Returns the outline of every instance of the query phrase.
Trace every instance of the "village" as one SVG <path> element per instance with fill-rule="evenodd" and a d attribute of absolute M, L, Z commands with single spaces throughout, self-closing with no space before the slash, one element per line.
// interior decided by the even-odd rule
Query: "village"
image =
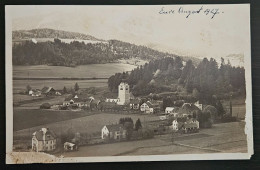
<path fill-rule="evenodd" d="M 178 108 L 175 104 L 171 106 L 163 104 L 163 100 L 156 100 L 151 97 L 136 97 L 130 92 L 130 88 L 127 82 L 123 81 L 118 85 L 118 96 L 114 98 L 94 97 L 96 95 L 87 94 L 81 91 L 76 83 L 73 92 L 68 92 L 68 90 L 56 90 L 51 87 L 43 87 L 43 90 L 37 89 L 27 88 L 27 94 L 35 99 L 43 97 L 57 97 L 65 95 L 66 96 L 63 102 L 59 104 L 51 104 L 47 102 L 43 102 L 40 106 L 40 110 L 46 110 L 67 111 L 73 114 L 78 111 L 82 111 L 95 114 L 108 113 L 123 115 L 117 122 L 108 123 L 103 125 L 99 132 L 94 133 L 90 136 L 86 128 L 86 134 L 75 131 L 72 130 L 73 126 L 64 133 L 62 134 L 48 127 L 42 127 L 32 133 L 31 146 L 27 146 L 28 151 L 45 152 L 58 155 L 62 153 L 72 151 L 77 152 L 82 147 L 90 145 L 90 146 L 104 144 L 137 141 L 151 139 L 157 136 L 165 135 L 169 134 L 172 141 L 174 137 L 179 137 L 186 135 L 199 134 L 201 128 L 211 128 L 217 117 L 217 110 L 212 106 L 206 106 L 199 103 L 199 101 L 192 103 L 187 103 L 184 101 L 176 101 L 178 104 Z M 146 116 L 142 119 L 138 118 L 144 115 L 152 117 L 152 119 L 145 121 Z M 131 115 L 137 116 L 136 121 L 132 119 Z M 203 116 L 202 111 L 209 114 Z"/>

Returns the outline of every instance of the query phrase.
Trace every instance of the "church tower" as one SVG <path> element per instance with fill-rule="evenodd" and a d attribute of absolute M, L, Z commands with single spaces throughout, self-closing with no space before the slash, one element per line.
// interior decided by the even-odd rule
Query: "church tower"
<path fill-rule="evenodd" d="M 130 99 L 129 86 L 126 82 L 121 82 L 119 86 L 118 87 L 118 94 L 119 102 L 116 104 L 121 105 L 122 105 L 130 103 Z"/>

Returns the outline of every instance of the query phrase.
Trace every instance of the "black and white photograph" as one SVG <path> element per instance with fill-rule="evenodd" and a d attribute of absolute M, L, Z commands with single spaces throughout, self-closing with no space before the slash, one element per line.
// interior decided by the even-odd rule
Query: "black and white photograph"
<path fill-rule="evenodd" d="M 95 162 L 193 160 L 250 159 L 253 152 L 251 66 L 250 21 L 250 4 L 244 4 L 206 5 L 208 4 L 184 5 L 79 5 L 75 6 L 71 5 L 12 5 L 6 6 L 6 142 L 6 163 L 11 164 L 38 163 Z"/>

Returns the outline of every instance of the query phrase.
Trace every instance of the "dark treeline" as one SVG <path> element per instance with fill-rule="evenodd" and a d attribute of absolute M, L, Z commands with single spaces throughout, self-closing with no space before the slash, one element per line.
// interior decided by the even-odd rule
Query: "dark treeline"
<path fill-rule="evenodd" d="M 129 73 L 117 73 L 109 78 L 108 85 L 110 91 L 117 92 L 117 88 L 121 81 L 128 81 L 134 96 L 147 95 L 151 93 L 174 92 L 189 95 L 197 100 L 198 99 L 204 103 L 210 103 L 215 98 L 226 98 L 237 95 L 245 95 L 245 71 L 243 67 L 237 67 L 231 66 L 230 62 L 225 63 L 224 59 L 222 57 L 220 67 L 214 58 L 209 60 L 205 57 L 196 68 L 191 60 L 187 61 L 184 65 L 180 57 L 172 58 L 166 58 L 150 61 L 149 63 L 135 69 Z"/>
<path fill-rule="evenodd" d="M 18 65 L 39 65 L 43 64 L 63 66 L 72 66 L 90 64 L 96 64 L 113 62 L 119 59 L 126 59 L 134 57 L 147 60 L 151 60 L 164 57 L 169 56 L 173 57 L 174 55 L 157 51 L 144 46 L 140 46 L 115 40 L 111 40 L 106 43 L 90 43 L 86 44 L 83 42 L 74 41 L 70 43 L 65 43 L 58 39 L 54 39 L 54 43 L 50 41 L 34 43 L 30 41 L 24 41 L 24 43 L 18 44 L 13 44 L 13 64 Z"/>

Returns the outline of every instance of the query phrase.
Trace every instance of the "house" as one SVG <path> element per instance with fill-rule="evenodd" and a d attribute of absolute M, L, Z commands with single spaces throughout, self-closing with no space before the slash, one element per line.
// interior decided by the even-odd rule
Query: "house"
<path fill-rule="evenodd" d="M 165 113 L 168 114 L 174 113 L 174 109 L 176 108 L 172 107 L 166 107 L 165 109 Z"/>
<path fill-rule="evenodd" d="M 88 106 L 90 107 L 90 105 L 93 100 L 92 98 L 88 98 L 83 96 L 77 95 L 73 96 L 75 97 L 71 96 L 69 97 L 64 100 L 63 105 L 64 106 L 75 106 L 79 107 Z"/>
<path fill-rule="evenodd" d="M 150 103 L 148 106 L 148 102 L 143 103 L 140 107 L 140 111 L 146 113 L 152 113 L 153 112 L 153 108 L 150 108 Z"/>
<path fill-rule="evenodd" d="M 187 120 L 186 118 L 175 118 L 172 123 L 172 128 L 175 132 L 176 131 L 180 130 L 182 126 Z"/>
<path fill-rule="evenodd" d="M 102 139 L 115 140 L 122 140 L 126 138 L 126 131 L 125 127 L 121 124 L 116 124 L 112 125 L 106 125 L 102 128 L 101 133 L 101 137 Z"/>
<path fill-rule="evenodd" d="M 131 100 L 130 101 L 130 109 L 135 110 L 139 110 L 140 108 L 140 102 L 142 102 L 138 99 L 133 99 Z"/>
<path fill-rule="evenodd" d="M 115 99 L 111 98 L 106 98 L 105 102 L 106 101 L 107 102 L 111 102 L 118 103 L 119 102 L 119 98 Z"/>
<path fill-rule="evenodd" d="M 78 150 L 78 146 L 76 144 L 68 142 L 65 142 L 64 145 L 64 150 L 67 151 L 73 151 Z"/>
<path fill-rule="evenodd" d="M 199 128 L 199 123 L 196 119 L 190 118 L 192 119 L 189 119 L 185 117 L 181 118 L 177 118 L 173 120 L 172 124 L 172 128 L 174 131 L 178 131 L 180 130 L 185 133 L 197 132 Z"/>
<path fill-rule="evenodd" d="M 37 131 L 32 134 L 32 150 L 36 152 L 45 152 L 54 151 L 56 149 L 57 143 L 57 137 L 55 133 L 47 128 L 42 128 L 41 130 Z"/>
<path fill-rule="evenodd" d="M 41 89 L 42 94 L 47 95 L 45 96 L 51 95 L 55 95 L 56 91 L 57 90 L 53 90 L 55 89 L 51 87 L 45 87 L 47 86 L 43 87 L 42 91 Z"/>
<path fill-rule="evenodd" d="M 155 113 L 160 111 L 160 104 L 158 102 L 154 101 L 150 101 L 143 103 L 140 107 L 140 109 L 142 112 L 150 114 Z"/>
<path fill-rule="evenodd" d="M 196 123 L 187 123 L 183 124 L 182 128 L 182 132 L 185 133 L 191 133 L 198 132 L 198 128 L 199 129 Z"/>
<path fill-rule="evenodd" d="M 32 89 L 29 91 L 29 95 L 34 96 L 32 97 L 37 97 L 41 96 L 42 93 L 41 92 L 39 89 Z"/>

